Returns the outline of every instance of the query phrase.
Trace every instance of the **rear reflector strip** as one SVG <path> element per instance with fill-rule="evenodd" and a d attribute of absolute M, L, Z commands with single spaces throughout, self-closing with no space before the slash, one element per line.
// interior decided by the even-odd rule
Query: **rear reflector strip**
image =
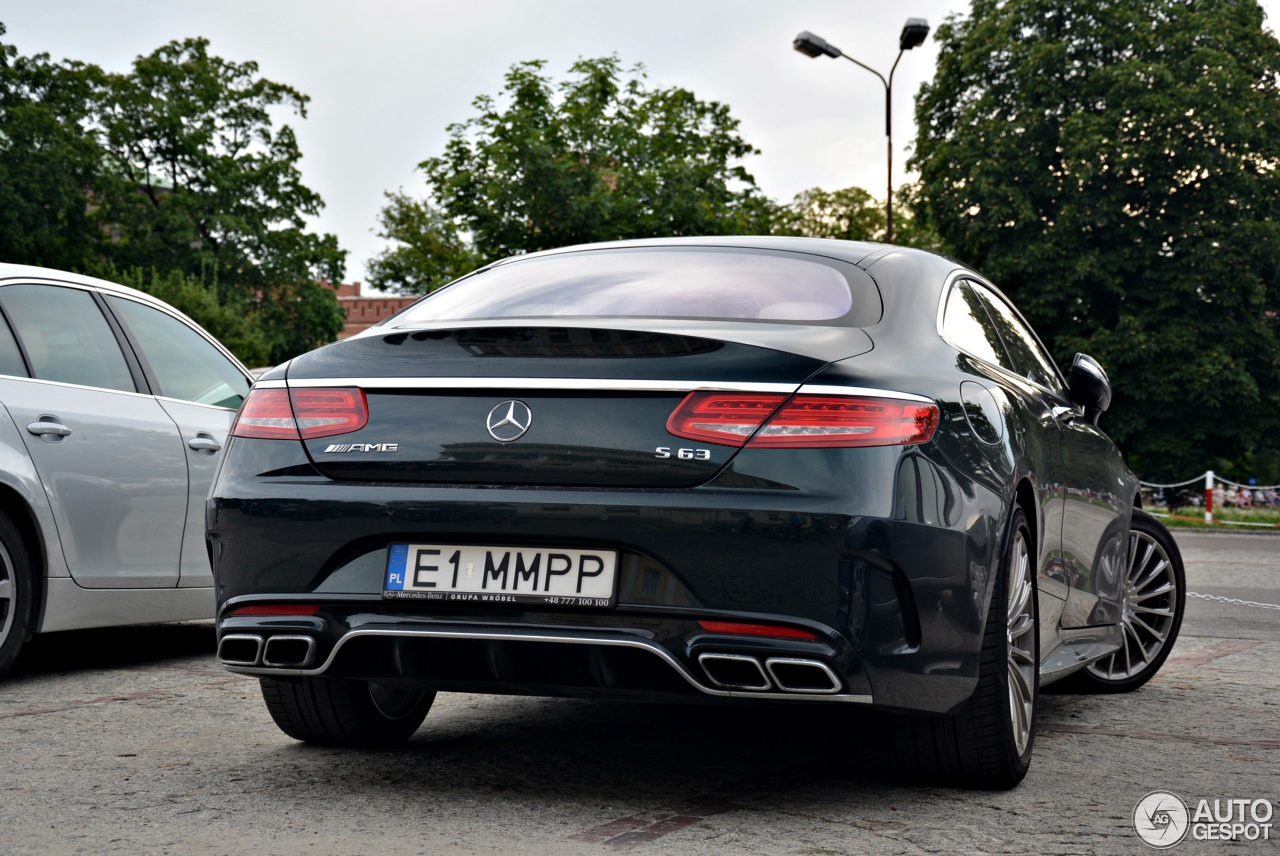
<path fill-rule="evenodd" d="M 254 387 L 245 400 L 230 432 L 232 436 L 262 439 L 315 439 L 358 431 L 368 423 L 368 408 L 364 390 L 355 387 L 290 389 Z"/>
<path fill-rule="evenodd" d="M 232 609 L 227 615 L 242 616 L 311 616 L 317 614 L 321 607 L 317 604 L 251 604 Z"/>
<path fill-rule="evenodd" d="M 794 639 L 815 640 L 819 638 L 815 633 L 797 628 L 783 626 L 747 623 L 699 620 L 698 623 L 703 630 L 715 633 Z"/>
<path fill-rule="evenodd" d="M 824 448 L 896 445 L 922 443 L 931 439 L 937 427 L 939 412 L 935 404 L 920 401 L 883 397 L 799 393 L 790 397 L 778 394 L 697 391 L 689 394 L 668 418 L 667 431 L 675 436 L 722 445 L 783 448 Z"/>

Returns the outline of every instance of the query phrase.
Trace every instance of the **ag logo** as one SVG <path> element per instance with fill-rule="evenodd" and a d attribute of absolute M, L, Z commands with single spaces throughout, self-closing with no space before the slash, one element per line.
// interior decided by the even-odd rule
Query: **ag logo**
<path fill-rule="evenodd" d="M 532 421 L 531 409 L 524 403 L 517 400 L 509 400 L 496 405 L 487 415 L 486 426 L 491 437 L 501 443 L 507 443 L 517 440 L 528 431 Z"/>
<path fill-rule="evenodd" d="M 1133 813 L 1133 826 L 1143 842 L 1157 849 L 1169 848 L 1181 842 L 1187 835 L 1190 817 L 1188 808 L 1181 798 L 1169 792 L 1157 791 L 1145 795 L 1138 803 Z"/>

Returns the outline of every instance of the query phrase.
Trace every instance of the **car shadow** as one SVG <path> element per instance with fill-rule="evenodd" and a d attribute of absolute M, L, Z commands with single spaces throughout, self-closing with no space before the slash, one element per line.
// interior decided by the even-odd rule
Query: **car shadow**
<path fill-rule="evenodd" d="M 209 656 L 211 665 L 215 665 L 216 640 L 213 621 L 67 631 L 35 635 L 23 647 L 8 677 L 29 676 L 147 665 L 195 656 Z"/>

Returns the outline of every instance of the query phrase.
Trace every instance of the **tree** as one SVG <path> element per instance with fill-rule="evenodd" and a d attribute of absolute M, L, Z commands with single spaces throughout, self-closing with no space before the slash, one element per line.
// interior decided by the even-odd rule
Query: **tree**
<path fill-rule="evenodd" d="M 1155 479 L 1183 477 L 1273 440 L 1280 423 L 1280 344 L 1277 340 L 1280 276 L 1280 44 L 1262 28 L 1262 12 L 1253 0 L 975 0 L 969 17 L 951 17 L 935 34 L 941 50 L 936 79 L 922 87 L 917 104 L 918 139 L 911 165 L 922 174 L 917 211 L 953 254 L 974 264 L 1010 293 L 1064 365 L 1076 351 L 1087 351 L 1104 362 L 1116 387 L 1115 403 L 1104 423 L 1140 474 Z"/>
<path fill-rule="evenodd" d="M 345 256 L 334 236 L 307 232 L 306 218 L 319 214 L 323 200 L 302 183 L 298 162 L 301 156 L 292 128 L 272 122 L 271 109 L 286 106 L 305 119 L 308 98 L 295 89 L 260 77 L 256 62 L 234 63 L 209 54 L 206 39 L 193 38 L 168 44 L 135 61 L 131 74 L 108 74 L 98 117 L 112 184 L 97 215 L 110 228 L 111 240 L 101 243 L 102 258 L 122 268 L 139 267 L 181 271 L 189 275 L 212 270 L 224 288 L 221 303 L 244 302 L 225 290 L 245 290 L 270 320 L 271 359 L 277 362 L 335 337 L 344 319 L 332 290 L 315 286 L 318 280 L 341 281 Z"/>
<path fill-rule="evenodd" d="M 640 68 L 623 71 L 617 57 L 580 60 L 571 67 L 569 80 L 554 85 L 540 61 L 515 64 L 506 75 L 503 107 L 491 96 L 481 96 L 473 102 L 480 115 L 449 127 L 450 138 L 443 153 L 420 163 L 428 184 L 429 202 L 419 202 L 395 193 L 381 216 L 382 234 L 400 242 L 371 263 L 372 283 L 406 292 L 428 291 L 463 265 L 569 244 L 641 237 L 769 232 L 769 205 L 739 161 L 757 151 L 739 136 L 737 122 L 724 104 L 703 101 L 681 88 L 648 89 Z"/>
<path fill-rule="evenodd" d="M 99 75 L 94 68 L 75 64 L 61 65 L 51 62 L 47 54 L 23 58 L 12 45 L 0 43 L 0 258 L 7 261 L 74 269 L 83 265 L 96 238 L 97 228 L 86 199 L 100 188 L 101 152 L 89 131 Z M 5 34 L 4 24 L 0 24 L 0 37 Z"/>
<path fill-rule="evenodd" d="M 812 188 L 797 194 L 789 205 L 778 206 L 773 215 L 773 234 L 790 235 L 846 240 L 884 241 L 886 232 L 885 205 L 863 188 L 854 186 L 834 191 Z M 926 249 L 936 249 L 940 246 L 937 236 L 922 226 L 912 213 L 916 190 L 914 185 L 904 185 L 894 194 L 898 202 L 895 221 L 895 244 Z"/>

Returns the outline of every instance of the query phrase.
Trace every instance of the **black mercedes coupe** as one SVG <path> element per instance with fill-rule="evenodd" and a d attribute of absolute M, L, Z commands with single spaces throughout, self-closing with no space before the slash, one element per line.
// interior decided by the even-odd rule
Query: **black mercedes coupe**
<path fill-rule="evenodd" d="M 241 409 L 207 509 L 208 541 L 217 587 L 218 658 L 230 670 L 259 676 L 268 710 L 286 735 L 318 744 L 382 747 L 406 740 L 422 724 L 437 691 L 867 707 L 893 713 L 904 761 L 927 775 L 987 787 L 1013 787 L 1029 767 L 1040 688 L 1065 677 L 1095 692 L 1131 691 L 1162 666 L 1178 633 L 1186 589 L 1178 549 L 1161 525 L 1139 509 L 1138 482 L 1098 423 L 1112 396 L 1103 368 L 1079 354 L 1065 379 L 1030 327 L 995 286 L 955 261 L 926 252 L 877 244 L 793 238 L 655 239 L 575 247 L 509 258 L 462 277 L 360 335 L 301 356 L 261 376 Z"/>

